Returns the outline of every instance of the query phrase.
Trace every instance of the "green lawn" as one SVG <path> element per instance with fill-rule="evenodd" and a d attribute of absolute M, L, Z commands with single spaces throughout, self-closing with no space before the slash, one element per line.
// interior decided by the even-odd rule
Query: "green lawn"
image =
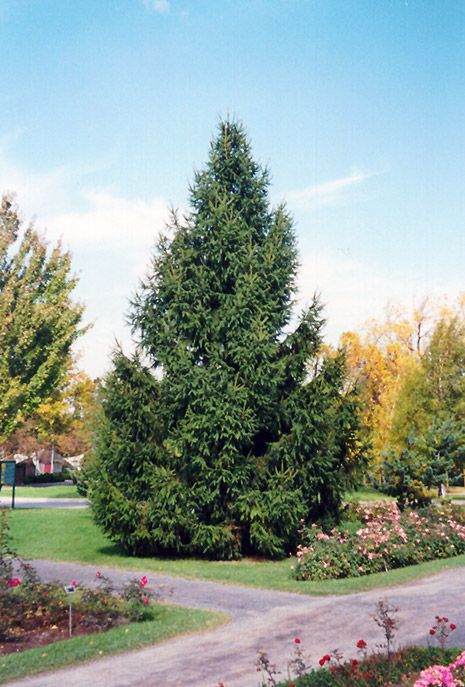
<path fill-rule="evenodd" d="M 82 498 L 78 493 L 75 485 L 66 485 L 60 484 L 47 487 L 42 487 L 26 486 L 16 487 L 15 493 L 16 497 L 39 498 Z M 12 487 L 3 486 L 0 491 L 0 496 L 11 498 L 12 492 Z"/>
<path fill-rule="evenodd" d="M 91 564 L 97 567 L 108 566 L 149 573 L 158 573 L 224 582 L 308 594 L 343 594 L 403 583 L 429 575 L 451 567 L 465 566 L 465 555 L 444 560 L 433 561 L 414 566 L 357 578 L 316 582 L 293 580 L 290 575 L 291 560 L 265 561 L 246 559 L 235 562 L 220 562 L 197 559 L 141 558 L 124 556 L 94 525 L 89 510 L 60 510 L 33 509 L 12 511 L 9 516 L 14 545 L 24 557 L 69 561 Z"/>
<path fill-rule="evenodd" d="M 155 620 L 115 628 L 103 633 L 77 637 L 18 653 L 0 656 L 0 683 L 41 672 L 52 670 L 73 664 L 97 659 L 102 656 L 128 651 L 161 641 L 177 635 L 203 630 L 221 623 L 226 619 L 224 615 L 195 609 L 190 609 L 164 605 L 160 605 L 156 610 Z"/>
<path fill-rule="evenodd" d="M 348 492 L 346 495 L 346 500 L 364 501 L 395 500 L 394 498 L 383 493 L 377 490 L 372 487 L 367 486 L 363 486 L 352 492 Z"/>

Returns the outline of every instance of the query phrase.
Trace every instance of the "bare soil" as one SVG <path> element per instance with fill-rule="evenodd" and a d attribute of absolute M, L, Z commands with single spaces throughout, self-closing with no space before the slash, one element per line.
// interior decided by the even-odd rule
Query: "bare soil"
<path fill-rule="evenodd" d="M 17 634 L 9 637 L 6 641 L 0 641 L 0 656 L 12 653 L 17 653 L 22 651 L 40 646 L 46 646 L 60 640 L 64 640 L 69 638 L 69 633 L 68 618 L 62 617 L 45 629 L 39 617 L 36 627 L 30 627 L 26 630 L 18 628 Z M 101 618 L 92 616 L 88 613 L 73 609 L 73 613 L 72 636 L 95 634 L 109 629 L 109 627 L 102 627 Z M 127 624 L 129 621 L 125 618 L 121 616 L 116 619 L 112 620 L 111 627 Z"/>

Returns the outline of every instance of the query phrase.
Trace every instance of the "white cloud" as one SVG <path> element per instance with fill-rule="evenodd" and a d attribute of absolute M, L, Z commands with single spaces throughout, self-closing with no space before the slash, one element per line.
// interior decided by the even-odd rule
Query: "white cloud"
<path fill-rule="evenodd" d="M 171 5 L 169 0 L 143 0 L 144 6 L 149 9 L 160 14 L 166 14 L 170 11 Z"/>
<path fill-rule="evenodd" d="M 49 236 L 63 238 L 64 242 L 71 245 L 84 244 L 90 247 L 96 244 L 108 244 L 127 241 L 132 246 L 151 245 L 155 237 L 163 228 L 168 218 L 168 208 L 166 203 L 161 197 L 156 197 L 149 200 L 135 199 L 130 200 L 119 196 L 108 190 L 83 191 L 82 195 L 87 205 L 87 209 L 54 214 L 45 218 Z"/>
<path fill-rule="evenodd" d="M 12 161 L 7 153 L 10 141 L 5 137 L 0 142 L 0 195 L 8 191 L 16 193 L 21 214 L 26 220 L 36 216 L 38 228 L 46 227 L 46 236 L 53 240 L 61 238 L 66 245 L 72 248 L 103 246 L 115 242 L 127 242 L 133 247 L 152 245 L 157 235 L 163 228 L 169 216 L 168 205 L 162 197 L 128 199 L 117 194 L 112 189 L 86 188 L 83 179 L 91 171 L 96 171 L 100 166 L 91 170 L 81 167 L 62 167 L 40 172 L 30 170 Z"/>
<path fill-rule="evenodd" d="M 324 205 L 329 205 L 339 201 L 347 191 L 369 179 L 384 173 L 382 172 L 369 172 L 353 171 L 352 173 L 344 177 L 332 180 L 300 189 L 291 190 L 285 194 L 285 198 L 290 204 L 303 209 L 309 209 Z"/>
<path fill-rule="evenodd" d="M 116 339 L 122 341 L 126 349 L 130 349 L 129 328 L 124 324 L 129 301 L 146 269 L 154 245 L 168 218 L 168 205 L 162 197 L 127 199 L 109 189 L 83 187 L 83 182 L 89 182 L 88 169 L 64 167 L 42 172 L 32 171 L 14 162 L 7 153 L 10 141 L 0 138 L 0 196 L 7 190 L 15 192 L 22 215 L 26 221 L 33 216 L 37 216 L 36 227 L 45 228 L 45 237 L 53 242 L 60 238 L 73 255 L 73 269 L 80 277 L 75 297 L 86 305 L 85 320 L 95 325 L 78 343 L 77 348 L 82 353 L 81 365 L 92 376 L 100 376 L 109 364 L 109 355 Z"/>

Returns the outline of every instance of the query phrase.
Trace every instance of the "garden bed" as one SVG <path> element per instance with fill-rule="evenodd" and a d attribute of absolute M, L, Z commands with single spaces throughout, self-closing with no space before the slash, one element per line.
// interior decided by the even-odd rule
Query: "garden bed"
<path fill-rule="evenodd" d="M 450 558 L 465 553 L 465 512 L 461 508 L 448 505 L 400 511 L 395 503 L 369 505 L 355 505 L 349 513 L 354 521 L 345 529 L 335 528 L 327 533 L 315 524 L 307 527 L 302 523 L 301 534 L 302 542 L 297 549 L 297 562 L 293 569 L 293 574 L 296 580 L 320 580 L 357 577 L 382 572 L 439 559 Z"/>
<path fill-rule="evenodd" d="M 16 653 L 37 647 L 42 647 L 60 640 L 64 640 L 69 638 L 67 618 L 58 623 L 54 623 L 47 628 L 40 625 L 23 632 L 17 637 L 9 637 L 7 641 L 0 642 L 0 656 L 12 653 Z M 88 635 L 93 633 L 102 631 L 102 629 L 96 626 L 89 625 L 89 615 L 81 610 L 73 614 L 73 623 L 72 636 Z M 121 617 L 114 621 L 113 627 L 124 625 L 129 623 L 128 619 Z"/>
<path fill-rule="evenodd" d="M 463 687 L 465 683 L 465 650 L 457 648 L 448 649 L 448 644 L 457 627 L 448 617 L 436 615 L 428 632 L 428 647 L 415 646 L 396 648 L 395 638 L 399 625 L 397 616 L 399 609 L 382 597 L 377 603 L 372 619 L 383 632 L 384 640 L 376 644 L 374 651 L 362 637 L 355 642 L 349 659 L 336 648 L 315 661 L 306 652 L 299 637 L 294 638 L 292 655 L 287 662 L 287 680 L 282 681 L 281 673 L 265 651 L 259 651 L 256 666 L 261 678 L 259 687 Z M 218 687 L 227 687 L 223 682 Z"/>
<path fill-rule="evenodd" d="M 134 622 L 152 620 L 154 616 L 151 601 L 153 593 L 147 590 L 147 577 L 132 580 L 126 585 L 121 594 L 115 594 L 112 584 L 108 578 L 97 572 L 96 577 L 97 588 L 87 588 L 72 581 L 66 588 L 58 584 L 43 584 L 37 577 L 33 569 L 22 561 L 17 562 L 16 566 L 22 573 L 22 577 L 11 576 L 9 572 L 5 573 L 5 567 L 12 570 L 3 557 L 3 566 L 0 565 L 0 656 L 12 653 L 17 653 L 34 647 L 46 645 L 72 636 L 94 634 Z"/>
<path fill-rule="evenodd" d="M 133 579 L 117 594 L 108 578 L 96 570 L 95 585 L 91 589 L 72 579 L 67 587 L 72 597 L 72 637 L 69 637 L 69 596 L 63 585 L 42 583 L 35 570 L 12 550 L 9 539 L 7 521 L 0 512 L 0 683 L 20 677 L 98 658 L 102 656 L 142 647 L 180 634 L 202 630 L 225 621 L 225 615 L 194 609 L 175 607 L 152 601 L 157 595 L 150 590 L 145 575 Z"/>
<path fill-rule="evenodd" d="M 457 649 L 448 649 L 416 647 L 410 647 L 393 653 L 389 658 L 382 654 L 373 654 L 361 660 L 354 659 L 349 661 L 334 662 L 332 666 L 316 669 L 301 677 L 274 684 L 278 687 L 456 687 L 465 683 L 457 681 L 450 682 L 450 676 L 455 674 L 459 679 L 465 675 L 462 666 L 465 661 L 465 653 Z M 456 670 L 447 668 L 454 663 L 460 655 L 459 664 Z M 442 670 L 434 670 L 432 666 L 441 666 Z M 434 681 L 439 674 L 443 679 L 439 681 Z"/>

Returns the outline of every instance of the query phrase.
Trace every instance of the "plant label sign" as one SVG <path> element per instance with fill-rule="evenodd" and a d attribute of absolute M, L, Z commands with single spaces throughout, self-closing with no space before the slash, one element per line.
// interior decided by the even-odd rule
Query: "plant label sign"
<path fill-rule="evenodd" d="M 15 494 L 16 472 L 16 462 L 13 460 L 6 460 L 4 461 L 0 461 L 0 490 L 3 485 L 10 486 L 12 487 L 12 501 L 11 506 L 13 510 L 15 506 Z"/>
<path fill-rule="evenodd" d="M 16 465 L 15 461 L 10 460 L 8 461 L 0 461 L 0 485 L 15 486 Z"/>
<path fill-rule="evenodd" d="M 67 594 L 71 594 L 75 592 L 76 591 L 76 587 L 73 585 L 66 585 L 65 584 L 64 589 Z"/>

